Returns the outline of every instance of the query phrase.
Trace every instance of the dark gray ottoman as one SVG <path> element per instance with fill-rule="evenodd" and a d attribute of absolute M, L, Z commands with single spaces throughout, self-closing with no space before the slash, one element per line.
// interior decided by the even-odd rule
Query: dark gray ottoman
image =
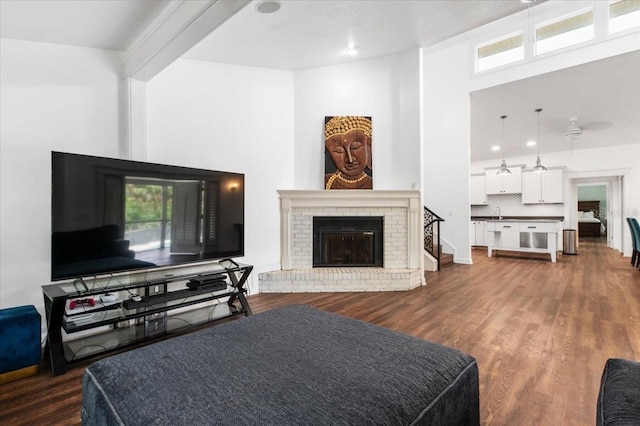
<path fill-rule="evenodd" d="M 606 362 L 602 377 L 597 407 L 597 426 L 640 426 L 640 363 L 623 359 L 610 359 Z"/>
<path fill-rule="evenodd" d="M 88 367 L 83 378 L 82 420 L 84 425 L 225 425 L 412 425 L 479 425 L 479 393 L 477 364 L 474 358 L 457 350 L 369 324 L 300 305 L 295 305 L 244 318 L 194 333 L 178 337 L 101 360 Z"/>

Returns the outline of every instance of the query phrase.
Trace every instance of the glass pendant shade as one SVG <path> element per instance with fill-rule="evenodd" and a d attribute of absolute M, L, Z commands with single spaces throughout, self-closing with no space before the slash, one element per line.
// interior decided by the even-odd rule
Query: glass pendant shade
<path fill-rule="evenodd" d="M 502 120 L 502 145 L 503 157 L 500 169 L 498 170 L 496 174 L 499 175 L 507 175 L 511 174 L 511 172 L 507 167 L 506 162 L 504 156 L 504 121 L 507 117 L 508 116 L 504 115 L 500 117 Z"/>
<path fill-rule="evenodd" d="M 541 161 L 539 155 L 537 158 L 536 164 L 537 165 L 532 168 L 531 172 L 535 173 L 539 173 L 546 172 L 547 170 L 547 168 L 541 164 Z"/>
<path fill-rule="evenodd" d="M 534 111 L 536 112 L 538 117 L 537 120 L 537 125 L 538 141 L 537 139 L 536 144 L 538 147 L 538 153 L 537 157 L 536 164 L 532 169 L 531 172 L 536 173 L 540 173 L 547 172 L 547 168 L 546 167 L 542 165 L 539 154 L 540 152 L 540 112 L 543 110 L 539 108 Z"/>
<path fill-rule="evenodd" d="M 497 175 L 507 175 L 511 174 L 511 172 L 507 167 L 506 162 L 503 158 L 500 169 L 498 170 Z"/>

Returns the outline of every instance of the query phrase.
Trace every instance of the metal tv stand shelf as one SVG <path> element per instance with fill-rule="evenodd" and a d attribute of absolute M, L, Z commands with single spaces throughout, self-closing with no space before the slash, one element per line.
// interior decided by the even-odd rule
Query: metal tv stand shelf
<path fill-rule="evenodd" d="M 88 285 L 82 280 L 42 286 L 47 324 L 47 339 L 44 356 L 49 355 L 53 376 L 66 373 L 67 364 L 188 329 L 198 325 L 238 315 L 248 316 L 252 313 L 245 296 L 247 290 L 243 287 L 254 267 L 227 260 L 213 265 L 203 272 L 148 279 L 122 277 L 97 279 Z M 117 299 L 102 302 L 99 296 L 107 293 L 118 295 Z M 71 302 L 91 298 L 96 302 L 92 305 L 75 303 L 71 309 Z M 203 285 L 184 286 L 186 282 L 198 283 L 210 275 L 214 276 Z M 73 339 L 71 335 L 84 331 L 82 337 Z"/>

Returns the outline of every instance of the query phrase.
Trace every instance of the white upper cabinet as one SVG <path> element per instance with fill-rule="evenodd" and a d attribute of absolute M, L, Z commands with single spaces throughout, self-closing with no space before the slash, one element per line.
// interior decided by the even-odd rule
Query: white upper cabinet
<path fill-rule="evenodd" d="M 479 176 L 471 176 L 470 181 L 470 205 L 487 205 L 487 197 L 485 187 L 485 178 L 484 174 Z"/>
<path fill-rule="evenodd" d="M 497 194 L 517 194 L 522 192 L 522 184 L 521 179 L 522 169 L 519 167 L 510 167 L 511 174 L 505 175 L 497 175 L 497 169 L 487 170 L 485 173 L 485 184 L 486 194 L 490 195 Z"/>
<path fill-rule="evenodd" d="M 537 204 L 560 203 L 564 203 L 563 194 L 563 170 L 559 169 L 557 170 L 548 170 L 547 172 L 537 173 L 526 172 L 522 173 L 522 202 L 525 204 Z"/>

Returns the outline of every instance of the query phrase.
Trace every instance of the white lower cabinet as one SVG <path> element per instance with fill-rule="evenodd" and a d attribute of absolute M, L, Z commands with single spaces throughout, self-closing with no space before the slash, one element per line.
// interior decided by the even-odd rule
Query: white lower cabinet
<path fill-rule="evenodd" d="M 499 250 L 546 253 L 550 254 L 552 263 L 556 261 L 557 236 L 559 232 L 559 221 L 528 221 L 507 220 L 503 221 L 487 221 L 487 230 L 490 235 L 487 242 L 488 250 L 488 256 L 491 257 L 493 251 Z"/>
<path fill-rule="evenodd" d="M 494 245 L 498 247 L 507 248 L 515 248 L 519 247 L 519 233 L 518 224 L 509 222 L 510 223 L 496 223 L 495 227 L 494 238 Z"/>
<path fill-rule="evenodd" d="M 475 225 L 475 221 L 471 221 L 470 224 L 470 245 L 473 246 L 475 245 L 476 235 Z"/>
<path fill-rule="evenodd" d="M 486 239 L 486 221 L 471 221 L 470 230 L 471 228 L 471 236 L 470 241 L 472 246 L 487 246 Z"/>
<path fill-rule="evenodd" d="M 478 246 L 482 246 L 486 245 L 485 240 L 486 225 L 486 221 L 476 221 L 475 227 L 476 229 L 476 245 Z"/>

